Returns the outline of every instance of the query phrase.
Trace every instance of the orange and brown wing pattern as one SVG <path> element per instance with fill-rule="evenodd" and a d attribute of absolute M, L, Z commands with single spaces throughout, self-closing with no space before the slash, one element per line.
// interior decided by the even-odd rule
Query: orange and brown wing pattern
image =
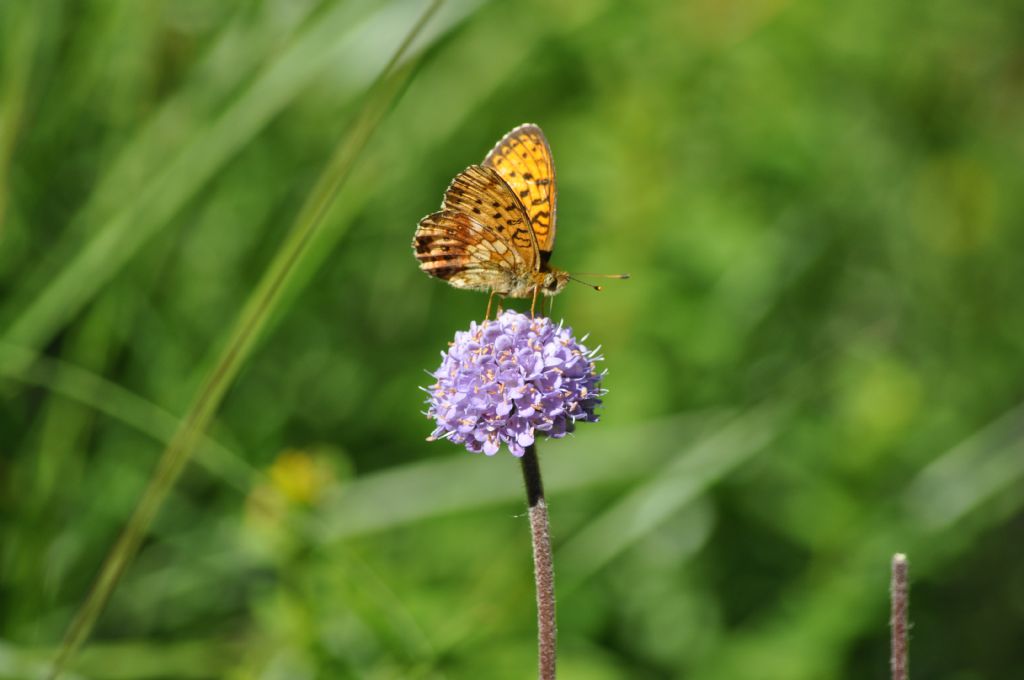
<path fill-rule="evenodd" d="M 413 248 L 422 270 L 457 287 L 490 290 L 505 294 L 516 287 L 516 282 L 536 269 L 538 260 L 536 249 L 524 210 L 494 171 L 480 166 L 471 166 L 453 180 L 445 194 L 442 210 L 427 216 L 420 221 L 413 240 Z"/>
<path fill-rule="evenodd" d="M 529 217 L 533 232 L 543 261 L 547 262 L 553 249 L 556 232 L 556 191 L 555 172 L 551 150 L 544 134 L 537 125 L 525 124 L 515 128 L 502 138 L 484 160 L 484 165 L 495 169 L 522 203 Z"/>
<path fill-rule="evenodd" d="M 527 271 L 525 264 L 515 251 L 496 238 L 493 230 L 474 220 L 464 213 L 453 211 L 440 211 L 424 217 L 420 222 L 413 240 L 413 247 L 421 269 L 428 274 L 446 281 L 455 287 L 495 291 L 503 293 L 511 289 L 516 270 Z"/>
<path fill-rule="evenodd" d="M 530 269 L 540 269 L 538 246 L 523 204 L 494 169 L 474 164 L 455 177 L 450 184 L 445 193 L 442 209 L 465 213 L 484 226 L 492 228 L 498 238 L 516 249 Z"/>

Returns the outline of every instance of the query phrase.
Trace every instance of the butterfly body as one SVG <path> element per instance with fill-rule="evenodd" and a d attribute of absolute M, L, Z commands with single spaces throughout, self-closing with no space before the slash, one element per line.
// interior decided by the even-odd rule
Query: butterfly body
<path fill-rule="evenodd" d="M 549 265 L 555 235 L 556 199 L 555 174 L 550 148 L 539 127 L 528 124 L 516 128 L 503 137 L 480 165 L 472 165 L 454 178 L 446 191 L 440 210 L 421 219 L 413 239 L 413 249 L 423 271 L 447 282 L 454 287 L 487 291 L 507 297 L 522 298 L 543 294 L 556 295 L 570 279 L 566 272 Z"/>

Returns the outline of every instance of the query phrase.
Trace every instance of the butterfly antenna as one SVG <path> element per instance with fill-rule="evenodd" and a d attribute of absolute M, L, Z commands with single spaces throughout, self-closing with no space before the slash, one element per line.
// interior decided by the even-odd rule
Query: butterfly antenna
<path fill-rule="evenodd" d="M 582 276 L 589 276 L 614 279 L 629 279 L 630 277 L 629 273 L 611 274 L 587 273 L 583 273 Z M 603 290 L 602 286 L 583 281 L 578 278 L 574 275 L 570 275 L 568 279 L 588 286 L 599 292 Z"/>
<path fill-rule="evenodd" d="M 570 275 L 569 280 L 585 285 L 594 289 L 594 290 L 599 292 L 603 290 L 603 287 L 598 285 L 583 281 Z"/>

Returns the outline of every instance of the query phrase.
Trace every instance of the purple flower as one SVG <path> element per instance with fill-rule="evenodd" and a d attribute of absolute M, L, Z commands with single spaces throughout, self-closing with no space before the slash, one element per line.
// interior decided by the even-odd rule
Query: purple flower
<path fill-rule="evenodd" d="M 595 411 L 605 391 L 598 385 L 605 372 L 596 373 L 597 349 L 590 351 L 574 338 L 570 329 L 542 317 L 533 318 L 514 311 L 504 311 L 496 320 L 470 324 L 470 330 L 457 332 L 448 352 L 442 352 L 442 365 L 431 375 L 438 381 L 424 390 L 429 394 L 427 416 L 437 421 L 429 440 L 444 438 L 463 444 L 470 451 L 494 455 L 504 442 L 514 456 L 521 456 L 539 432 L 553 438 L 560 438 L 573 431 L 577 421 L 597 422 Z"/>

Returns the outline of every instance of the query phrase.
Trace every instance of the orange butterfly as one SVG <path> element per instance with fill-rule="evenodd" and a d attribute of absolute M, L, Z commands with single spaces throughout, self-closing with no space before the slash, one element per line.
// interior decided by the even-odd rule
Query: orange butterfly
<path fill-rule="evenodd" d="M 569 274 L 549 264 L 556 233 L 556 195 L 555 172 L 550 147 L 540 127 L 525 123 L 505 135 L 479 165 L 472 165 L 455 177 L 447 189 L 440 210 L 425 217 L 419 222 L 412 245 L 422 270 L 459 288 L 482 290 L 515 298 L 536 297 L 539 291 L 550 296 L 559 293 L 570 279 Z"/>

